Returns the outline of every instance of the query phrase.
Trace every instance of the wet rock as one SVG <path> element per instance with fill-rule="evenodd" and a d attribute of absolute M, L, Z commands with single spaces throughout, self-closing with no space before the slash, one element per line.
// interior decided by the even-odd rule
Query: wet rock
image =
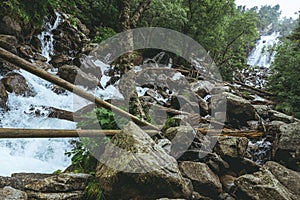
<path fill-rule="evenodd" d="M 54 67 L 58 68 L 64 65 L 69 64 L 71 63 L 72 59 L 73 58 L 65 54 L 56 53 L 58 54 L 56 54 L 53 56 L 51 58 L 50 65 L 51 63 Z"/>
<path fill-rule="evenodd" d="M 70 65 L 64 65 L 58 69 L 58 75 L 63 79 L 71 83 L 73 83 L 77 85 L 80 85 L 85 86 L 89 88 L 95 88 L 99 83 L 99 79 L 94 76 L 93 75 L 84 73 L 83 71 L 76 66 Z"/>
<path fill-rule="evenodd" d="M 16 95 L 25 96 L 34 96 L 35 94 L 31 86 L 29 86 L 25 78 L 21 75 L 17 73 L 13 72 L 12 72 L 8 74 L 2 79 L 2 82 L 4 85 L 7 91 L 11 93 L 15 93 Z"/>
<path fill-rule="evenodd" d="M 235 185 L 237 186 L 237 190 L 236 193 L 237 199 L 243 199 L 264 200 L 274 199 L 279 200 L 289 200 L 293 199 L 297 200 L 293 196 L 288 190 L 288 189 L 283 186 L 269 170 L 263 169 L 253 174 L 248 174 L 238 177 L 235 181 Z"/>
<path fill-rule="evenodd" d="M 17 49 L 16 47 L 18 46 L 18 42 L 15 36 L 7 35 L 0 34 L 0 47 L 1 47 L 12 53 L 17 54 Z"/>
<path fill-rule="evenodd" d="M 226 122 L 236 127 L 239 127 L 244 125 L 247 126 L 247 121 L 254 120 L 255 120 L 255 110 L 254 108 L 249 101 L 243 98 L 227 92 L 224 92 L 218 95 L 221 95 L 220 98 L 212 98 L 211 107 L 211 109 L 218 110 L 223 110 L 223 109 L 227 101 L 227 108 L 226 112 L 227 116 Z M 225 102 L 223 99 L 224 97 L 226 100 Z"/>
<path fill-rule="evenodd" d="M 46 62 L 47 60 L 47 58 L 38 53 L 35 53 L 33 57 L 34 59 L 39 61 Z"/>
<path fill-rule="evenodd" d="M 55 192 L 62 192 L 60 193 L 66 192 L 64 193 L 71 191 L 83 191 L 87 185 L 88 182 L 91 177 L 90 175 L 84 174 L 80 174 L 64 173 L 62 174 L 56 175 L 44 178 L 34 182 L 25 185 L 25 189 L 27 190 L 46 193 Z"/>
<path fill-rule="evenodd" d="M 28 198 L 27 199 L 27 194 L 24 192 L 13 188 L 9 186 L 7 186 L 2 189 L 0 189 L 0 199 L 3 200 L 27 200 Z"/>
<path fill-rule="evenodd" d="M 275 162 L 271 161 L 268 161 L 264 166 L 264 168 L 268 169 L 276 178 L 278 181 L 288 189 L 289 189 L 291 193 L 294 193 L 300 200 L 300 175 L 296 172 L 289 169 Z"/>
<path fill-rule="evenodd" d="M 14 70 L 18 70 L 19 68 L 12 64 L 2 59 L 0 59 L 0 75 L 3 76 L 4 76 L 10 72 Z"/>
<path fill-rule="evenodd" d="M 215 198 L 222 192 L 222 186 L 219 179 L 217 175 L 214 174 L 208 166 L 204 163 L 196 162 L 185 161 L 181 163 L 180 164 L 180 170 L 184 176 L 192 181 L 194 191 L 195 191 L 202 195 Z"/>
<path fill-rule="evenodd" d="M 53 69 L 53 67 L 45 62 L 44 62 L 41 60 L 36 60 L 35 63 L 37 66 L 47 71 L 47 70 L 52 69 Z"/>
<path fill-rule="evenodd" d="M 223 137 L 219 137 L 216 144 L 214 149 L 216 153 L 222 156 L 223 157 L 237 158 L 241 158 L 244 157 L 248 146 L 248 139 L 244 137 L 236 137 L 227 136 Z"/>
<path fill-rule="evenodd" d="M 13 35 L 17 37 L 20 37 L 22 32 L 22 29 L 20 23 L 15 20 L 12 17 L 8 16 L 4 16 L 0 21 L 0 33 L 4 34 Z"/>
<path fill-rule="evenodd" d="M 98 178 L 105 195 L 113 199 L 155 199 L 164 197 L 171 198 L 187 198 L 191 196 L 191 188 L 188 187 L 188 184 L 182 176 L 178 168 L 176 160 L 170 156 L 152 140 L 148 134 L 147 134 L 136 125 L 131 122 L 120 132 L 122 133 L 115 135 L 105 148 L 105 151 L 100 160 L 106 164 L 99 163 L 96 174 Z M 116 151 L 117 146 L 120 150 Z"/>
<path fill-rule="evenodd" d="M 6 104 L 8 99 L 8 95 L 6 91 L 5 86 L 2 82 L 1 80 L 0 82 L 0 109 L 3 108 L 1 109 L 6 110 L 7 108 L 7 104 Z"/>

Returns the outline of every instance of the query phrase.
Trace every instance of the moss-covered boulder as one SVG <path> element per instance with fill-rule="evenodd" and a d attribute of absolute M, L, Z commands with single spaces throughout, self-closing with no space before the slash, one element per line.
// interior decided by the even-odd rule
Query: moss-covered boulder
<path fill-rule="evenodd" d="M 97 168 L 96 176 L 97 176 L 104 191 L 105 195 L 113 199 L 155 199 L 164 197 L 173 198 L 186 198 L 190 197 L 192 191 L 178 169 L 178 165 L 175 159 L 169 155 L 160 147 L 142 130 L 135 124 L 130 122 L 121 132 L 120 134 L 116 134 L 107 145 L 104 154 L 99 158 L 100 162 Z"/>

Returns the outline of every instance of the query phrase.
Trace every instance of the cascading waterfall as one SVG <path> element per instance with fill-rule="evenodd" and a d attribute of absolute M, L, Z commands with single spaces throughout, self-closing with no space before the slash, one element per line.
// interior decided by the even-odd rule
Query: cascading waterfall
<path fill-rule="evenodd" d="M 49 22 L 46 22 L 42 29 L 44 30 L 39 36 L 38 34 L 38 38 L 41 42 L 42 46 L 42 54 L 47 60 L 47 64 L 51 59 L 51 57 L 54 53 L 54 49 L 53 40 L 54 42 L 52 31 L 55 30 L 62 21 L 61 14 L 57 12 L 56 13 L 56 19 L 53 25 Z"/>
<path fill-rule="evenodd" d="M 248 68 L 243 70 L 241 74 L 244 74 L 245 80 L 245 84 L 255 87 L 261 88 L 265 87 L 267 77 L 271 74 L 271 72 L 270 67 L 273 60 L 276 52 L 274 50 L 275 45 L 279 43 L 280 32 L 274 32 L 270 35 L 265 35 L 260 37 L 256 44 L 256 47 L 253 49 L 248 58 L 247 63 L 249 67 Z"/>
<path fill-rule="evenodd" d="M 20 172 L 30 172 L 51 173 L 56 170 L 65 168 L 71 163 L 69 158 L 64 155 L 66 151 L 70 150 L 71 146 L 68 139 L 0 139 L 0 176 L 8 176 L 13 173 Z M 47 111 L 41 111 L 46 115 L 36 116 L 27 114 L 32 106 L 50 106 L 61 109 L 73 111 L 72 103 L 73 99 L 72 94 L 68 93 L 63 95 L 58 95 L 51 90 L 53 86 L 48 82 L 41 79 L 23 70 L 18 71 L 27 81 L 32 87 L 37 95 L 33 97 L 27 97 L 17 96 L 13 93 L 9 93 L 8 102 L 9 111 L 0 113 L 0 127 L 5 128 L 10 128 L 59 129 L 75 129 L 77 125 L 73 122 L 65 121 L 66 120 L 52 119 L 47 117 Z M 42 51 L 48 62 L 51 60 L 51 56 L 53 53 L 53 37 L 51 33 L 59 24 L 61 22 L 60 15 L 56 13 L 57 18 L 52 26 L 48 21 L 45 25 L 45 31 L 39 35 L 42 45 Z"/>
<path fill-rule="evenodd" d="M 274 32 L 270 35 L 261 36 L 259 40 L 257 41 L 256 46 L 252 51 L 247 61 L 248 69 L 244 70 L 243 73 L 246 76 L 245 81 L 246 84 L 252 86 L 261 88 L 265 87 L 266 79 L 271 73 L 270 68 L 276 52 L 270 49 L 276 46 L 279 42 L 280 32 Z M 251 155 L 253 160 L 259 164 L 263 164 L 271 158 L 271 153 L 272 143 L 264 138 L 261 140 L 249 141 L 248 148 L 248 153 Z M 258 96 L 257 96 L 257 98 L 264 99 Z"/>
<path fill-rule="evenodd" d="M 278 44 L 279 40 L 280 33 L 278 32 L 274 32 L 270 35 L 261 36 L 261 38 L 257 41 L 256 46 L 251 53 L 248 59 L 247 64 L 251 66 L 255 66 L 269 68 L 274 57 L 275 53 L 275 51 L 274 50 L 272 54 L 268 49 L 274 47 L 274 45 Z"/>

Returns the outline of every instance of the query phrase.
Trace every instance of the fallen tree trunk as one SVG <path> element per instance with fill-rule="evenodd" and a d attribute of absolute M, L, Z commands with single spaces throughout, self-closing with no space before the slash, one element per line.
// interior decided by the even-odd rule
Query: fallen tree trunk
<path fill-rule="evenodd" d="M 234 81 L 234 83 L 235 83 L 242 86 L 243 87 L 253 91 L 254 92 L 259 93 L 259 95 L 271 96 L 275 96 L 273 94 L 267 91 L 262 90 L 251 86 L 245 84 L 239 81 Z"/>
<path fill-rule="evenodd" d="M 263 136 L 264 134 L 265 133 L 260 131 L 254 130 L 234 130 L 223 128 L 225 129 L 220 130 L 216 129 L 212 129 L 196 128 L 197 131 L 205 135 L 214 136 L 227 136 L 240 137 L 255 138 L 259 138 Z"/>
<path fill-rule="evenodd" d="M 52 129 L 34 129 L 12 128 L 0 128 L 0 138 L 65 138 L 88 137 L 112 136 L 121 132 L 121 130 L 74 130 Z M 253 130 L 246 131 L 244 130 L 240 130 L 220 129 L 221 130 L 213 129 L 213 130 L 201 128 L 195 129 L 202 134 L 212 136 L 231 136 L 238 137 L 257 138 L 262 137 L 265 133 Z M 145 130 L 145 132 L 152 136 L 161 133 L 156 130 Z"/>
<path fill-rule="evenodd" d="M 121 132 L 121 130 L 76 130 L 44 129 L 30 129 L 10 128 L 0 128 L 0 138 L 66 138 L 87 137 L 93 137 L 108 136 L 112 136 Z M 153 130 L 145 130 L 146 134 L 147 133 L 151 136 L 159 133 L 159 131 Z"/>
<path fill-rule="evenodd" d="M 159 130 L 159 128 L 148 122 L 144 120 L 142 120 L 135 116 L 109 103 L 104 101 L 101 99 L 96 97 L 92 94 L 80 88 L 79 88 L 72 84 L 43 70 L 39 68 L 33 64 L 19 57 L 14 54 L 9 52 L 2 48 L 0 48 L 0 57 L 17 66 L 39 77 L 59 86 L 75 94 L 92 102 L 102 107 L 112 111 L 120 115 L 130 119 L 139 125 L 146 126 L 148 126 L 153 129 L 158 130 Z"/>

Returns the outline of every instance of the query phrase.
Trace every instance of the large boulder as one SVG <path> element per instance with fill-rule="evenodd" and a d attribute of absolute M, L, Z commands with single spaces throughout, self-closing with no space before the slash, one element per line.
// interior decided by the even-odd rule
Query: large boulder
<path fill-rule="evenodd" d="M 35 94 L 35 93 L 30 85 L 29 86 L 26 80 L 23 76 L 17 73 L 13 72 L 12 72 L 8 74 L 2 79 L 2 82 L 5 86 L 6 90 L 11 93 L 15 93 L 16 95 L 25 96 L 34 96 Z"/>
<path fill-rule="evenodd" d="M 7 186 L 1 189 L 0 190 L 0 199 L 3 200 L 26 200 L 28 199 L 27 194 L 23 191 L 18 190 L 13 188 L 9 186 Z"/>
<path fill-rule="evenodd" d="M 131 122 L 126 126 L 124 127 L 120 134 L 116 134 L 107 145 L 104 152 L 100 157 L 100 161 L 98 165 L 96 175 L 98 178 L 105 195 L 106 195 L 112 199 L 155 199 L 164 197 L 171 198 L 190 198 L 192 189 L 182 176 L 178 168 L 178 165 L 175 159 L 169 155 L 151 139 L 152 138 L 148 135 L 136 125 Z"/>
<path fill-rule="evenodd" d="M 218 196 L 222 191 L 222 186 L 220 182 L 219 177 L 213 173 L 211 169 L 204 163 L 196 162 L 185 161 L 181 163 L 180 164 L 180 170 L 184 176 L 192 181 L 194 191 L 195 191 L 202 195 L 214 198 L 217 198 Z"/>
<path fill-rule="evenodd" d="M 63 79 L 71 83 L 73 83 L 77 85 L 80 85 L 85 86 L 89 88 L 95 88 L 99 83 L 100 77 L 101 79 L 100 73 L 98 77 L 97 74 L 95 74 L 91 75 L 84 72 L 76 66 L 72 65 L 64 65 L 58 69 L 58 75 Z"/>
<path fill-rule="evenodd" d="M 275 160 L 277 160 L 283 162 L 285 166 L 287 166 L 292 169 L 300 172 L 300 133 L 299 135 L 300 129 L 300 122 L 293 122 L 295 123 L 288 124 L 284 124 L 279 127 L 280 132 L 279 135 L 278 140 L 276 145 L 275 145 L 277 149 L 275 149 L 276 153 L 275 154 Z"/>
<path fill-rule="evenodd" d="M 244 157 L 247 150 L 248 144 L 248 139 L 244 137 L 235 137 L 228 136 L 224 137 L 219 137 L 216 144 L 214 149 L 216 153 L 223 157 L 238 158 L 242 158 Z"/>
<path fill-rule="evenodd" d="M 4 83 L 3 85 L 2 81 L 0 81 L 0 109 L 6 110 L 7 108 L 7 104 L 6 104 L 8 99 L 8 95 L 5 88 Z"/>
<path fill-rule="evenodd" d="M 245 99 L 228 92 L 223 92 L 219 94 L 220 98 L 215 97 L 215 99 L 213 96 L 211 103 L 211 109 L 216 111 L 217 110 L 224 110 L 221 108 L 224 108 L 227 104 L 226 117 L 226 122 L 236 127 L 245 126 L 247 126 L 247 121 L 254 120 L 256 119 L 256 116 L 255 109 L 248 100 Z"/>
<path fill-rule="evenodd" d="M 291 193 L 294 193 L 300 200 L 300 175 L 296 172 L 289 169 L 275 162 L 271 161 L 268 161 L 264 166 L 264 168 L 268 169 L 276 178 L 278 181 L 288 189 L 289 189 Z"/>
<path fill-rule="evenodd" d="M 235 180 L 235 185 L 237 186 L 236 195 L 237 199 L 263 200 L 268 200 L 272 199 L 281 200 L 296 200 L 297 198 L 283 185 L 282 185 L 270 171 L 266 169 L 261 169 L 260 171 L 256 172 L 253 174 L 249 174 L 243 175 L 239 177 Z"/>

